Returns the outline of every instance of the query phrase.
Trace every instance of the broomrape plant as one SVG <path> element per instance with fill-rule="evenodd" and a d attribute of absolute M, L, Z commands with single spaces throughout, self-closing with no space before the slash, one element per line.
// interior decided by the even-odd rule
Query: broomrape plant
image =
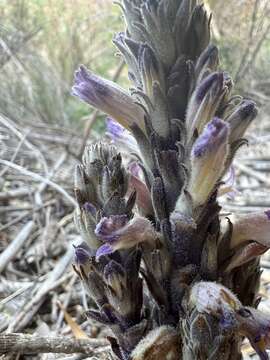
<path fill-rule="evenodd" d="M 75 222 L 85 242 L 75 248 L 75 269 L 97 308 L 87 311 L 87 316 L 110 327 L 114 336 L 110 338 L 112 350 L 119 359 L 143 360 L 148 359 L 219 359 L 241 359 L 241 344 L 245 336 L 261 359 L 269 359 L 266 350 L 270 345 L 270 317 L 256 309 L 259 302 L 257 295 L 260 275 L 259 258 L 270 247 L 270 211 L 240 216 L 236 214 L 224 218 L 217 197 L 227 191 L 223 179 L 231 170 L 231 164 L 238 148 L 246 142 L 244 133 L 258 112 L 254 102 L 232 94 L 233 82 L 229 75 L 219 68 L 218 50 L 210 41 L 210 16 L 196 0 L 122 0 L 120 4 L 126 23 L 126 31 L 116 35 L 113 40 L 126 62 L 132 87 L 129 92 L 112 82 L 95 75 L 82 66 L 75 73 L 74 95 L 109 115 L 107 130 L 112 142 L 100 142 L 86 148 L 82 160 L 75 173 L 75 193 L 78 204 L 75 214 Z"/>

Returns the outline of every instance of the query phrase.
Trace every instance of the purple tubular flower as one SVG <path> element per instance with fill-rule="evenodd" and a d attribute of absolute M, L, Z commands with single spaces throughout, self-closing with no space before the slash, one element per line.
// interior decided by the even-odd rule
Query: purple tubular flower
<path fill-rule="evenodd" d="M 134 161 L 133 162 L 129 164 L 128 168 L 131 174 L 132 175 L 140 179 L 140 175 L 142 172 L 142 171 L 139 165 L 138 166 L 138 162 Z"/>
<path fill-rule="evenodd" d="M 204 204 L 207 200 L 221 176 L 223 172 L 224 166 L 228 153 L 228 143 L 229 129 L 227 124 L 219 118 L 214 118 L 204 129 L 203 133 L 199 137 L 193 146 L 191 156 L 191 177 L 188 189 L 193 196 L 193 202 L 195 207 Z"/>
<path fill-rule="evenodd" d="M 113 260 L 112 260 L 105 266 L 104 271 L 104 276 L 107 281 L 109 279 L 116 274 L 122 277 L 122 279 L 125 275 L 125 272 L 123 268 L 120 264 Z"/>
<path fill-rule="evenodd" d="M 213 71 L 215 71 L 218 65 L 219 61 L 218 54 L 218 50 L 216 46 L 211 44 L 203 51 L 203 52 L 200 56 L 196 64 L 196 69 L 195 67 L 197 77 L 201 74 L 207 69 L 209 69 Z"/>
<path fill-rule="evenodd" d="M 79 97 L 84 101 L 88 103 L 93 104 L 98 103 L 101 98 L 109 95 L 109 90 L 106 86 L 102 79 L 90 73 L 84 66 L 80 66 L 80 67 L 75 73 L 75 83 L 72 89 L 72 94 Z"/>
<path fill-rule="evenodd" d="M 234 313 L 225 311 L 223 315 L 222 314 L 221 318 L 219 322 L 219 325 L 222 329 L 224 331 L 228 330 L 229 331 L 236 327 L 236 320 L 234 314 Z"/>
<path fill-rule="evenodd" d="M 96 253 L 96 257 L 97 261 L 101 256 L 109 255 L 113 253 L 115 251 L 113 247 L 109 244 L 105 244 L 98 248 L 98 249 Z"/>
<path fill-rule="evenodd" d="M 95 75 L 89 71 L 84 66 L 80 66 L 78 70 L 75 73 L 75 80 L 72 89 L 72 95 L 79 97 L 82 100 L 102 111 L 110 115 L 126 128 L 135 123 L 144 130 L 144 111 L 137 105 L 136 105 L 130 95 L 122 88 L 113 82 L 104 79 Z"/>
<path fill-rule="evenodd" d="M 97 260 L 100 256 L 109 254 L 117 250 L 126 249 L 131 248 L 144 241 L 149 242 L 153 241 L 158 237 L 150 221 L 143 217 L 138 216 L 134 218 L 127 222 L 127 217 L 124 215 L 113 215 L 111 216 L 102 218 L 96 228 L 95 233 L 106 244 L 102 245 L 97 251 L 96 256 Z"/>

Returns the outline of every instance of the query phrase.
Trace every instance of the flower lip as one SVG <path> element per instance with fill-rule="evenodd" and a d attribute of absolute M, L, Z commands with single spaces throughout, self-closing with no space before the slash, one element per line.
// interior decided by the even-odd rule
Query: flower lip
<path fill-rule="evenodd" d="M 228 130 L 228 125 L 222 120 L 216 117 L 209 123 L 208 123 L 204 130 L 202 134 L 197 140 L 194 145 L 193 150 L 193 155 L 196 157 L 200 157 L 204 155 L 207 151 L 211 150 L 215 150 L 215 148 L 218 148 L 219 144 L 223 142 L 226 138 L 228 134 L 229 128 Z"/>
<path fill-rule="evenodd" d="M 109 117 L 107 117 L 106 121 L 106 125 L 107 131 L 113 139 L 121 137 L 121 136 L 125 130 L 125 128 L 111 118 Z"/>
<path fill-rule="evenodd" d="M 103 217 L 97 225 L 94 233 L 104 241 L 106 242 L 113 243 L 119 238 L 119 235 L 116 235 L 115 232 L 127 224 L 129 218 L 125 215 L 114 215 L 116 216 L 107 217 Z"/>
<path fill-rule="evenodd" d="M 72 88 L 72 95 L 74 95 L 89 103 L 97 101 L 97 97 L 100 96 L 104 97 L 108 94 L 108 90 L 106 88 L 101 82 L 98 77 L 88 71 L 84 65 L 80 65 L 79 69 L 75 73 L 75 79 L 74 84 Z"/>
<path fill-rule="evenodd" d="M 98 261 L 101 256 L 109 255 L 113 253 L 114 251 L 113 247 L 109 244 L 107 243 L 105 244 L 98 248 L 98 249 L 96 253 L 96 260 Z"/>
<path fill-rule="evenodd" d="M 145 218 L 140 216 L 135 216 L 130 221 L 126 215 L 112 215 L 109 217 L 105 217 L 101 219 L 99 223 L 96 227 L 95 234 L 105 243 L 97 250 L 96 257 L 97 258 L 101 257 L 99 256 L 110 254 L 117 250 L 121 250 L 131 248 L 142 242 L 153 242 L 157 238 L 157 234 L 152 224 L 149 220 Z"/>
<path fill-rule="evenodd" d="M 87 244 L 83 243 L 77 246 L 75 245 L 73 245 L 75 252 L 75 260 L 78 265 L 84 265 L 90 259 L 92 255 L 91 256 L 91 251 Z"/>

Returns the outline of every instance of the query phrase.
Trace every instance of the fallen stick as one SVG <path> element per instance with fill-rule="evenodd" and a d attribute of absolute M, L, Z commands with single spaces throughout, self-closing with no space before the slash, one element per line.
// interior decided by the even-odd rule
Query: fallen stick
<path fill-rule="evenodd" d="M 44 170 L 47 175 L 48 171 L 48 170 L 46 161 L 44 157 L 44 156 L 40 150 L 26 139 L 26 134 L 21 133 L 16 126 L 16 124 L 12 121 L 1 115 L 0 116 L 0 123 L 1 123 L 11 131 L 21 140 L 23 140 L 24 145 L 28 146 L 27 147 L 35 156 L 43 165 Z"/>
<path fill-rule="evenodd" d="M 0 200 L 2 201 L 6 200 L 17 199 L 22 197 L 29 196 L 34 190 L 35 189 L 25 188 L 18 188 L 20 189 L 11 190 L 4 192 L 0 192 Z"/>
<path fill-rule="evenodd" d="M 63 153 L 53 167 L 49 172 L 46 178 L 47 179 L 48 179 L 52 178 L 57 171 L 62 165 L 66 159 L 67 155 L 67 153 Z M 41 196 L 42 192 L 44 192 L 44 191 L 48 185 L 45 179 L 39 186 L 37 191 L 34 195 L 36 205 L 40 206 L 43 204 Z"/>
<path fill-rule="evenodd" d="M 20 166 L 9 161 L 0 159 L 0 164 L 2 164 L 14 169 L 25 175 L 30 177 L 34 180 L 42 183 L 46 183 L 48 185 L 53 188 L 61 194 L 74 206 L 78 205 L 77 204 L 74 198 L 72 197 L 60 186 L 47 178 L 26 169 Z"/>
<path fill-rule="evenodd" d="M 77 339 L 60 336 L 54 337 L 40 336 L 17 333 L 11 333 L 9 334 L 0 334 L 0 354 L 7 354 L 14 353 L 29 354 L 52 353 L 63 353 L 68 354 L 79 353 L 86 354 L 90 356 L 95 355 L 95 349 L 99 347 L 106 347 L 108 352 L 108 348 L 109 342 L 105 339 Z"/>
<path fill-rule="evenodd" d="M 48 294 L 58 281 L 67 271 L 69 267 L 74 255 L 74 251 L 72 247 L 70 247 L 60 260 L 56 264 L 53 270 L 48 274 L 48 278 L 44 281 L 37 291 L 32 297 L 30 301 L 25 305 L 17 315 L 10 323 L 7 332 L 11 333 L 15 331 L 20 331 L 31 322 L 33 317 L 39 309 Z"/>
<path fill-rule="evenodd" d="M 24 219 L 26 216 L 27 218 L 32 211 L 33 214 L 43 209 L 56 203 L 56 199 L 52 199 L 43 204 L 43 205 L 36 208 L 32 208 L 23 212 L 23 213 L 14 219 L 13 219 L 7 223 L 0 227 L 0 232 L 17 223 Z M 1 210 L 0 208 L 0 212 L 1 214 Z"/>
<path fill-rule="evenodd" d="M 4 270 L 7 264 L 12 260 L 14 256 L 16 256 L 19 250 L 20 250 L 31 233 L 35 225 L 34 221 L 29 221 L 21 230 L 17 236 L 15 238 L 2 253 L 0 256 L 0 273 Z"/>
<path fill-rule="evenodd" d="M 237 163 L 235 163 L 234 166 L 240 170 L 242 172 L 257 179 L 265 184 L 265 185 L 270 186 L 270 178 L 267 176 L 263 174 L 259 173 L 256 171 L 243 164 Z"/>

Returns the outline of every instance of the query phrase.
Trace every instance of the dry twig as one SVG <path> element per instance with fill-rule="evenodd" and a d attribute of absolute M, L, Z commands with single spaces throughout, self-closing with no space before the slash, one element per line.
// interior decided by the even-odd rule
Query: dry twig
<path fill-rule="evenodd" d="M 89 356 L 95 355 L 95 349 L 102 347 L 104 351 L 108 351 L 108 347 L 109 343 L 106 339 L 75 339 L 61 336 L 55 337 L 38 336 L 25 334 L 15 333 L 9 334 L 0 334 L 0 354 L 10 354 L 11 352 L 15 353 L 28 354 L 53 353 L 63 353 L 67 354 L 80 353 L 86 354 Z"/>

